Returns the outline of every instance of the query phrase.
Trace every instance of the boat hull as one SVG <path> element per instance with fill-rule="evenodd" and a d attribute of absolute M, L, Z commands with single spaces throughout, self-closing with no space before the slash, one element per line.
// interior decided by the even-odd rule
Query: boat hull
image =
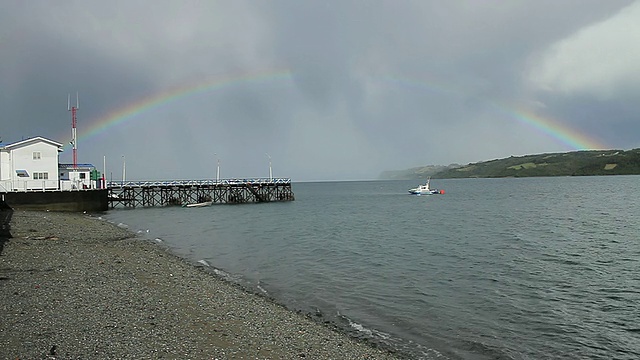
<path fill-rule="evenodd" d="M 425 190 L 427 191 L 421 190 L 412 189 L 408 191 L 410 192 L 408 193 L 415 195 L 431 195 L 438 194 L 441 193 L 437 190 Z"/>
<path fill-rule="evenodd" d="M 211 201 L 207 202 L 200 203 L 188 204 L 184 206 L 186 207 L 202 207 L 211 206 L 213 202 Z"/>

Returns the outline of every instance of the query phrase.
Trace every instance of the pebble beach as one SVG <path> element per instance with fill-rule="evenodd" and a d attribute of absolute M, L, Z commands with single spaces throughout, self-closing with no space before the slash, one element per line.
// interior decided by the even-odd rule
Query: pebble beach
<path fill-rule="evenodd" d="M 221 278 L 205 266 L 190 263 L 174 255 L 164 248 L 100 218 L 83 214 L 28 211 L 8 211 L 8 226 L 4 225 L 0 246 L 0 359 L 399 359 L 399 355 L 349 336 L 307 315 L 291 311 L 268 298 L 251 293 Z"/>

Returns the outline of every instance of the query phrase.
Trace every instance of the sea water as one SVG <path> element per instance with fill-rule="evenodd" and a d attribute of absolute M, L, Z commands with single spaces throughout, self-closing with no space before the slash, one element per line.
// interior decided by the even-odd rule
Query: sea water
<path fill-rule="evenodd" d="M 445 189 L 445 195 L 409 195 L 407 191 L 422 181 L 386 181 L 294 183 L 295 202 L 212 206 L 203 208 L 172 207 L 109 211 L 105 217 L 115 223 L 124 223 L 148 239 L 163 243 L 178 255 L 221 271 L 228 279 L 265 294 L 292 309 L 308 312 L 322 321 L 331 321 L 356 336 L 390 347 L 417 359 L 461 359 L 640 358 L 640 206 L 640 176 L 612 176 L 608 177 L 580 177 L 432 180 L 431 187 Z"/>

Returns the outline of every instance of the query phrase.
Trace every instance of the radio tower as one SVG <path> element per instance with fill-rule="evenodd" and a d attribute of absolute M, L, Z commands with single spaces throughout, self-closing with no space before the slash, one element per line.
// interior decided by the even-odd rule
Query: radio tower
<path fill-rule="evenodd" d="M 68 99 L 68 111 L 71 111 L 72 115 L 72 138 L 71 143 L 73 150 L 72 149 L 73 159 L 73 166 L 74 170 L 77 169 L 77 139 L 76 135 L 77 117 L 77 111 L 79 108 L 79 98 L 77 92 L 76 97 L 76 106 L 71 107 L 70 102 L 70 93 Z"/>

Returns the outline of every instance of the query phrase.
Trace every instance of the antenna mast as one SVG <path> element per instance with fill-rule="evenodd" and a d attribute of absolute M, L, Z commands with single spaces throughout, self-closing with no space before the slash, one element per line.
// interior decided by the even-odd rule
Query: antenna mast
<path fill-rule="evenodd" d="M 71 111 L 72 115 L 72 138 L 71 143 L 73 150 L 72 149 L 73 159 L 73 169 L 77 169 L 77 135 L 76 131 L 77 121 L 77 111 L 79 108 L 79 98 L 77 92 L 76 97 L 76 106 L 70 107 L 70 93 L 68 99 L 68 111 Z"/>

